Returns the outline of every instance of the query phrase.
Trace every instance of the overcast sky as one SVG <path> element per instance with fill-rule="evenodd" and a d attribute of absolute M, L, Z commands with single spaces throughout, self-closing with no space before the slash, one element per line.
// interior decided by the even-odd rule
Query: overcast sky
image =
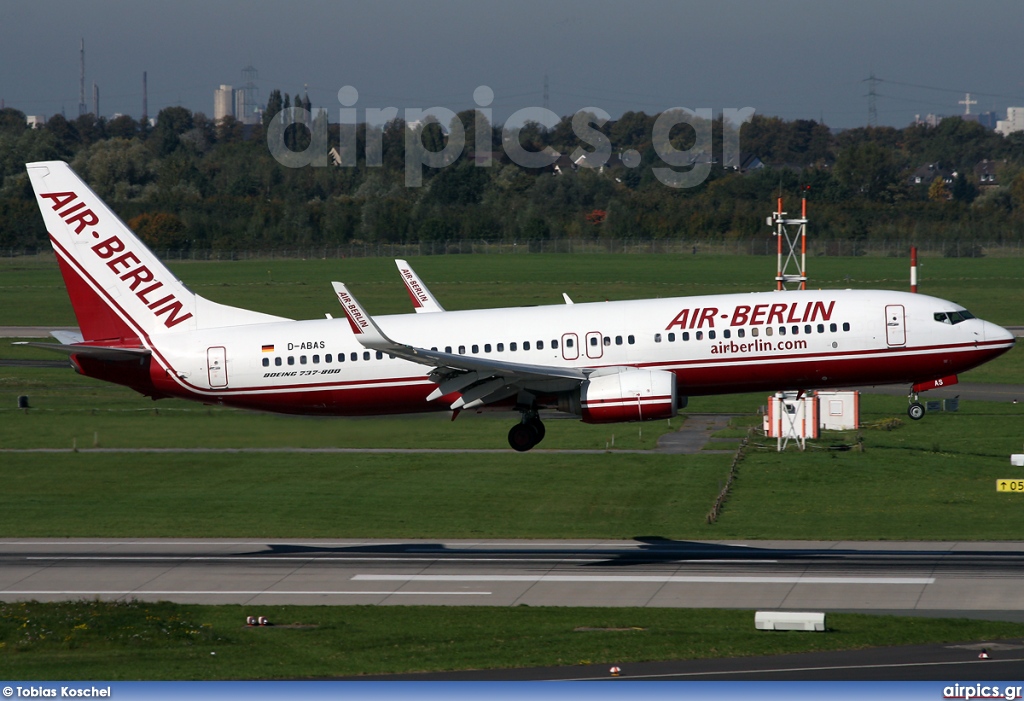
<path fill-rule="evenodd" d="M 258 71 L 261 102 L 274 87 L 293 94 L 307 86 L 314 107 L 326 107 L 337 121 L 338 89 L 349 84 L 360 92 L 356 108 L 386 107 L 467 109 L 474 106 L 473 91 L 483 84 L 494 90 L 493 115 L 499 123 L 520 108 L 542 105 L 546 74 L 551 110 L 563 116 L 584 107 L 599 107 L 615 118 L 628 109 L 655 113 L 674 106 L 714 109 L 752 107 L 760 114 L 820 120 L 835 128 L 867 124 L 870 73 L 884 80 L 876 84 L 878 123 L 903 127 L 918 114 L 962 114 L 964 92 L 972 91 L 973 112 L 993 110 L 1004 120 L 1007 105 L 1024 105 L 1024 8 L 1018 0 L 908 2 L 903 0 L 720 0 L 703 2 L 626 0 L 533 0 L 499 3 L 470 0 L 343 2 L 323 0 L 174 0 L 170 2 L 97 0 L 0 0 L 0 100 L 28 114 L 77 116 L 79 97 L 79 42 L 86 40 L 86 105 L 92 110 L 92 83 L 99 84 L 101 114 L 141 114 L 143 70 L 148 72 L 150 117 L 166 106 L 177 105 L 212 115 L 214 90 L 222 83 L 241 86 L 241 69 L 251 63 Z"/>

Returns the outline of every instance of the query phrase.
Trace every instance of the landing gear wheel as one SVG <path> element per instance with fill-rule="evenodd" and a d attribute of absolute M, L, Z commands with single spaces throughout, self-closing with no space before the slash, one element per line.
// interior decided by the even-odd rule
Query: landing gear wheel
<path fill-rule="evenodd" d="M 530 423 L 520 423 L 513 426 L 508 433 L 508 442 L 513 449 L 519 452 L 524 452 L 529 450 L 535 446 L 539 441 L 535 428 Z"/>
<path fill-rule="evenodd" d="M 909 417 L 914 421 L 922 419 L 925 414 L 925 406 L 918 402 L 914 402 L 909 405 L 907 412 Z"/>
<path fill-rule="evenodd" d="M 547 432 L 543 423 L 539 418 L 535 417 L 526 422 L 533 430 L 536 436 L 536 443 L 540 443 L 544 438 L 546 433 Z"/>

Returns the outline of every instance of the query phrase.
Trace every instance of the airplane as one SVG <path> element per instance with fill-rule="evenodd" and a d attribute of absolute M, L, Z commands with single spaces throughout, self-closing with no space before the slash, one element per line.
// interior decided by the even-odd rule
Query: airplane
<path fill-rule="evenodd" d="M 67 353 L 76 372 L 123 385 L 154 399 L 177 397 L 213 404 L 282 413 L 348 416 L 440 411 L 458 412 L 485 406 L 516 409 L 520 417 L 507 434 L 511 448 L 527 452 L 545 437 L 540 409 L 558 409 L 593 424 L 671 418 L 692 396 L 787 389 L 812 389 L 903 383 L 912 385 L 908 415 L 919 420 L 925 413 L 917 392 L 955 383 L 957 375 L 1009 351 L 1015 340 L 1006 329 L 975 317 L 958 304 L 926 295 L 882 290 L 781 291 L 585 303 L 527 307 L 446 311 L 404 260 L 396 262 L 418 313 L 372 317 L 342 282 L 332 283 L 346 318 L 295 320 L 215 303 L 192 292 L 144 244 L 64 161 L 25 164 L 79 324 L 80 336 L 55 335 L 59 343 L 32 344 Z"/>

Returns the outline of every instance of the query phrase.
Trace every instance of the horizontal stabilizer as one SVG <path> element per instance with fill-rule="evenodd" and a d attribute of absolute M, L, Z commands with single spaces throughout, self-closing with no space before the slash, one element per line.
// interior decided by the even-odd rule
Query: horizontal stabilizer
<path fill-rule="evenodd" d="M 149 356 L 151 351 L 144 348 L 137 349 L 90 345 L 86 344 L 58 344 L 42 342 L 21 342 L 13 345 L 23 345 L 71 355 L 76 355 L 109 360 L 137 360 Z"/>

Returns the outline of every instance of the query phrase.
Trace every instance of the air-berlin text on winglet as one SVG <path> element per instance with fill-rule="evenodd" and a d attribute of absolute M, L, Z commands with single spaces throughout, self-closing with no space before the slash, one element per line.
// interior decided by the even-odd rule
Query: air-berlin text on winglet
<path fill-rule="evenodd" d="M 360 310 L 358 306 L 350 296 L 344 292 L 338 292 L 339 300 L 346 312 L 346 315 L 349 321 L 353 331 L 357 335 L 363 333 L 362 329 L 366 329 L 369 325 Z"/>
<path fill-rule="evenodd" d="M 669 330 L 675 328 L 686 329 L 715 328 L 715 318 L 729 319 L 729 326 L 750 326 L 821 321 L 830 321 L 835 303 L 834 299 L 826 304 L 820 301 L 769 304 L 745 305 L 737 305 L 731 313 L 722 313 L 715 307 L 681 309 L 665 329 Z"/>
<path fill-rule="evenodd" d="M 184 306 L 172 293 L 151 301 L 150 296 L 163 286 L 163 282 L 156 280 L 147 266 L 143 265 L 137 255 L 128 249 L 118 236 L 114 235 L 99 241 L 91 246 L 92 250 L 121 281 L 129 282 L 129 288 L 156 317 L 167 315 L 163 322 L 166 328 L 171 328 L 193 316 L 191 312 L 179 315 Z M 89 232 L 94 239 L 101 239 L 99 231 L 88 229 L 100 225 L 100 218 L 73 192 L 54 193 L 43 193 L 38 196 L 51 200 L 53 208 L 69 227 L 74 226 L 76 236 Z"/>
<path fill-rule="evenodd" d="M 410 291 L 414 293 L 414 301 L 425 302 L 429 299 L 428 298 L 422 289 L 415 277 L 409 269 L 402 268 L 400 271 Z"/>

